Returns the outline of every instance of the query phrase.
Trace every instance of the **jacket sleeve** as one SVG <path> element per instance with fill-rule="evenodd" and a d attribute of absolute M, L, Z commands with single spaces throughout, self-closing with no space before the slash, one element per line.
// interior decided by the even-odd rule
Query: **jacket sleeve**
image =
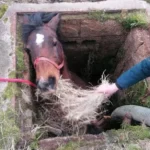
<path fill-rule="evenodd" d="M 116 84 L 119 89 L 124 89 L 129 87 L 148 77 L 150 76 L 150 57 L 149 57 L 145 59 L 131 68 L 125 72 L 116 80 Z"/>

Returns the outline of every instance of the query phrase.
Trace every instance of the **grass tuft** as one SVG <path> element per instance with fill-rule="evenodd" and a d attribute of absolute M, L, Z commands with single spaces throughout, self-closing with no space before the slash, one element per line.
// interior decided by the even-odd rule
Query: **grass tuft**
<path fill-rule="evenodd" d="M 8 7 L 6 4 L 2 4 L 1 6 L 0 4 L 0 20 L 6 11 Z"/>
<path fill-rule="evenodd" d="M 73 141 L 70 142 L 65 145 L 60 146 L 57 150 L 74 150 L 80 147 L 80 142 L 71 142 Z"/>
<path fill-rule="evenodd" d="M 0 133 L 0 149 L 5 150 L 12 149 L 14 148 L 15 150 L 15 144 L 18 140 L 20 135 L 20 132 L 18 126 L 17 126 L 15 121 L 16 117 L 17 116 L 10 103 L 12 103 L 8 100 L 9 99 L 5 100 L 2 98 L 0 98 L 0 108 L 1 106 L 0 113 L 0 130 L 1 128 Z"/>
<path fill-rule="evenodd" d="M 142 106 L 150 108 L 150 97 L 148 96 L 144 98 L 145 94 L 147 94 L 148 90 L 148 82 L 147 84 L 146 80 L 143 80 L 129 88 L 123 91 L 122 92 L 120 99 L 118 102 L 118 104 L 119 106 L 124 105 L 129 105 L 129 104 Z"/>
<path fill-rule="evenodd" d="M 119 20 L 120 16 L 120 14 L 118 13 L 112 13 L 114 14 L 107 13 L 104 11 L 91 11 L 93 12 L 89 12 L 89 17 L 90 19 L 94 19 L 104 22 L 102 21 L 113 20 Z"/>
<path fill-rule="evenodd" d="M 135 13 L 130 13 L 124 17 L 121 21 L 122 24 L 125 29 L 131 29 L 136 27 L 140 27 L 144 28 L 148 27 L 148 18 L 144 12 L 133 12 Z"/>
<path fill-rule="evenodd" d="M 115 20 L 121 23 L 124 28 L 129 30 L 130 29 L 137 27 L 145 28 L 148 27 L 149 21 L 148 23 L 148 18 L 145 12 L 141 11 L 131 12 L 123 12 L 123 11 L 120 13 L 107 13 L 103 11 L 94 11 L 89 13 L 89 18 L 91 19 L 95 19 L 103 22 L 109 20 Z"/>
<path fill-rule="evenodd" d="M 118 138 L 118 142 L 121 143 L 130 142 L 131 140 L 134 141 L 148 139 L 150 139 L 150 128 L 145 126 L 135 126 L 127 125 L 123 127 L 126 127 L 121 129 L 115 130 L 111 130 L 107 132 L 111 132 L 113 136 L 117 136 Z"/>
<path fill-rule="evenodd" d="M 141 149 L 138 145 L 134 144 L 131 144 L 129 145 L 127 150 L 141 150 Z"/>

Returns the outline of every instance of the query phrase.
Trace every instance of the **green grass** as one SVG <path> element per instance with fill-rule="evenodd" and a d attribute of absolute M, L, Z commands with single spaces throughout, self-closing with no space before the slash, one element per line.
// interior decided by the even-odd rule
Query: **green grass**
<path fill-rule="evenodd" d="M 148 86 L 145 80 L 144 80 L 140 82 L 127 89 L 122 91 L 123 93 L 122 92 L 122 97 L 119 97 L 119 100 L 117 104 L 118 106 L 127 105 L 132 105 L 130 104 L 142 106 L 150 108 L 150 96 L 146 97 L 144 100 L 144 102 L 142 101 L 143 95 L 144 97 L 147 92 Z"/>
<path fill-rule="evenodd" d="M 148 23 L 149 25 L 148 20 L 148 19 L 145 13 L 143 12 L 138 13 L 140 12 L 133 12 L 135 13 L 130 13 L 123 18 L 122 18 L 121 22 L 124 28 L 129 29 L 135 28 L 136 27 L 140 27 L 144 28 L 148 27 Z"/>
<path fill-rule="evenodd" d="M 137 126 L 133 126 L 127 125 L 125 126 L 124 127 L 124 128 L 116 130 L 114 130 L 106 131 L 110 134 L 111 132 L 111 135 L 118 138 L 118 142 L 120 143 L 124 143 L 132 141 L 142 140 L 146 139 L 150 139 L 150 129 L 149 127 Z"/>
<path fill-rule="evenodd" d="M 22 73 L 25 69 L 24 58 L 24 54 L 22 48 L 18 47 L 16 50 L 17 64 L 17 76 L 19 73 L 19 76 L 23 74 Z"/>
<path fill-rule="evenodd" d="M 126 129 L 129 135 L 129 139 L 133 139 L 138 140 L 138 139 L 143 140 L 147 138 L 150 139 L 150 128 L 149 127 L 137 126 L 132 126 L 128 125 L 130 126 L 126 126 L 125 131 Z"/>
<path fill-rule="evenodd" d="M 6 4 L 2 4 L 1 6 L 0 4 L 0 20 L 6 11 L 8 7 Z"/>
<path fill-rule="evenodd" d="M 15 121 L 17 116 L 11 103 L 12 103 L 11 101 L 7 99 L 5 100 L 2 98 L 0 98 L 0 107 L 1 105 L 0 114 L 0 130 L 1 128 L 0 133 L 0 149 L 7 150 L 5 149 L 10 149 L 15 147 L 15 143 L 18 141 L 20 134 L 19 127 L 17 126 Z"/>
<path fill-rule="evenodd" d="M 34 139 L 30 144 L 29 146 L 31 150 L 37 150 L 38 148 L 38 139 Z"/>
<path fill-rule="evenodd" d="M 21 31 L 21 27 L 22 26 L 18 25 L 17 30 L 17 40 L 16 55 L 16 66 L 17 70 L 16 75 L 18 78 L 23 78 L 23 74 L 26 70 L 27 69 L 25 65 L 24 56 L 25 58 L 24 53 L 24 49 L 22 40 Z"/>
<path fill-rule="evenodd" d="M 4 150 L 13 148 L 14 146 L 15 148 L 15 143 L 18 141 L 20 134 L 19 128 L 17 124 L 16 123 L 16 118 L 18 117 L 16 112 L 12 104 L 13 104 L 12 100 L 19 92 L 18 88 L 17 87 L 16 83 L 8 83 L 6 88 L 4 90 L 0 98 L 0 130 L 0 149 L 4 149 Z M 9 73 L 9 78 L 13 78 L 17 76 L 16 75 L 15 71 L 13 71 Z"/>
<path fill-rule="evenodd" d="M 134 144 L 131 144 L 129 145 L 127 150 L 141 150 L 141 148 L 138 148 L 140 147 Z"/>
<path fill-rule="evenodd" d="M 5 100 L 6 99 L 11 99 L 15 97 L 13 96 L 15 96 L 19 93 L 16 83 L 8 83 L 6 88 L 5 89 L 2 94 L 3 99 Z M 14 71 L 10 72 L 10 73 L 8 77 L 11 78 L 15 78 L 16 76 L 16 75 L 15 71 Z"/>
<path fill-rule="evenodd" d="M 3 150 L 14 148 L 15 150 L 15 145 L 21 136 L 20 134 L 20 130 L 18 126 L 17 120 L 19 119 L 18 112 L 16 112 L 15 107 L 12 106 L 12 100 L 16 97 L 20 96 L 21 92 L 21 90 L 22 89 L 18 88 L 18 84 L 14 83 L 8 83 L 1 96 L 0 101 L 0 107 L 3 107 L 3 104 L 5 110 L 1 109 L 0 110 L 0 145 L 0 149 L 5 149 Z M 16 48 L 17 66 L 17 71 L 13 71 L 9 73 L 8 77 L 11 78 L 22 77 L 23 71 L 25 70 L 24 59 L 24 54 L 22 48 L 21 50 L 22 43 Z"/>
<path fill-rule="evenodd" d="M 145 28 L 148 27 L 149 24 L 147 15 L 146 14 L 144 11 L 129 12 L 113 13 L 107 13 L 103 11 L 94 11 L 89 13 L 89 17 L 90 19 L 94 19 L 98 20 L 102 22 L 109 20 L 115 20 L 122 24 L 122 25 L 124 28 L 129 30 L 130 29 L 137 27 Z"/>
<path fill-rule="evenodd" d="M 60 146 L 57 150 L 74 150 L 80 147 L 80 142 L 79 141 L 75 142 L 72 141 L 70 142 L 65 145 Z"/>
<path fill-rule="evenodd" d="M 115 144 L 116 145 L 127 145 L 127 150 L 139 150 L 139 146 L 133 143 L 137 143 L 139 140 L 150 139 L 150 128 L 143 126 L 134 126 L 126 125 L 125 127 L 117 130 L 111 130 L 105 131 L 107 132 L 103 134 L 105 139 L 105 137 L 106 137 L 108 141 Z M 72 150 L 81 149 L 85 146 L 91 148 L 91 146 L 95 146 L 94 145 L 99 143 L 100 146 L 101 144 L 101 143 L 100 139 L 91 142 L 90 140 L 86 141 L 82 141 L 82 137 L 80 140 L 80 138 L 76 141 L 69 141 L 64 144 L 60 145 L 58 149 L 57 147 L 57 150 Z M 114 140 L 115 142 L 115 143 L 113 142 Z M 106 144 L 105 142 L 104 144 Z"/>
<path fill-rule="evenodd" d="M 89 12 L 89 17 L 90 19 L 94 19 L 104 22 L 102 21 L 111 20 L 109 19 L 114 20 L 119 20 L 120 18 L 120 13 L 112 13 L 114 14 L 107 13 L 103 11 L 91 11 L 93 12 Z"/>

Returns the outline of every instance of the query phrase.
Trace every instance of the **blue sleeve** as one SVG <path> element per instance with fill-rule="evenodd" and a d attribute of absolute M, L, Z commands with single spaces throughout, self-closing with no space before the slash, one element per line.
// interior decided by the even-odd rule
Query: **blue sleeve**
<path fill-rule="evenodd" d="M 150 76 L 150 57 L 149 57 L 145 59 L 128 70 L 121 75 L 116 81 L 116 85 L 117 85 L 119 89 L 124 89 L 129 87 L 146 78 Z"/>

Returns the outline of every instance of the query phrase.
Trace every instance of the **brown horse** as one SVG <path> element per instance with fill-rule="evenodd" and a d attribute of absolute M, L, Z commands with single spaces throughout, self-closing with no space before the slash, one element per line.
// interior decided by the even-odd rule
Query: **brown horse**
<path fill-rule="evenodd" d="M 40 90 L 44 92 L 47 91 L 51 91 L 51 92 L 55 90 L 57 86 L 58 80 L 60 78 L 61 74 L 63 78 L 72 80 L 78 85 L 82 87 L 86 84 L 81 80 L 81 79 L 74 75 L 70 73 L 67 67 L 67 66 L 64 54 L 63 48 L 58 38 L 56 33 L 60 19 L 60 14 L 54 13 L 34 13 L 34 14 L 26 16 L 24 16 L 23 23 L 23 38 L 25 45 L 26 48 L 28 49 L 31 56 L 32 62 L 34 65 L 36 73 L 36 80 L 37 86 Z"/>

